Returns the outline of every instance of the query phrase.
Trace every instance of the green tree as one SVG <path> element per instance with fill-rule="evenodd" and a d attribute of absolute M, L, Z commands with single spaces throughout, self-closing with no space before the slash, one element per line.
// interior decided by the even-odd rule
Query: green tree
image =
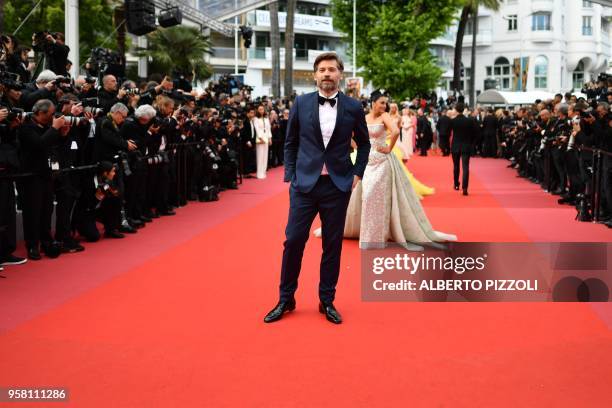
<path fill-rule="evenodd" d="M 451 22 L 462 0 L 398 0 L 374 1 L 358 0 L 356 5 L 357 9 L 357 65 L 362 68 L 361 74 L 376 87 L 387 89 L 395 98 L 403 99 L 416 94 L 429 92 L 439 81 L 442 71 L 436 64 L 435 58 L 428 49 L 430 41 L 442 35 Z M 353 0 L 332 0 L 332 9 L 335 27 L 349 36 L 348 41 L 352 41 Z"/>
<path fill-rule="evenodd" d="M 79 7 L 80 65 L 88 58 L 93 48 L 101 46 L 103 42 L 114 30 L 112 18 L 114 2 L 106 0 L 79 0 Z M 46 30 L 57 32 L 64 32 L 64 0 L 43 0 L 27 21 L 20 29 L 16 35 L 20 44 L 31 45 L 31 38 L 33 33 Z M 39 1 L 37 0 L 4 0 L 4 32 L 12 34 Z M 115 34 L 103 45 L 107 48 L 116 49 Z"/>
<path fill-rule="evenodd" d="M 212 75 L 212 67 L 204 61 L 204 54 L 211 54 L 211 44 L 209 38 L 205 36 L 195 27 L 181 26 L 175 26 L 167 29 L 158 28 L 155 32 L 147 35 L 148 41 L 148 49 L 137 49 L 137 55 L 149 57 L 152 60 L 150 66 L 150 71 L 154 73 L 169 74 L 176 70 L 184 73 L 193 72 L 195 80 L 204 80 L 208 78 Z"/>
<path fill-rule="evenodd" d="M 469 19 L 472 18 L 473 23 L 472 28 L 471 66 L 470 85 L 470 103 L 474 104 L 475 96 L 475 83 L 476 49 L 476 43 L 478 28 L 478 8 L 481 6 L 494 10 L 498 10 L 502 0 L 463 0 L 463 5 L 460 17 L 459 19 L 455 45 L 453 81 L 453 88 L 456 92 L 460 89 L 462 53 L 463 39 Z"/>

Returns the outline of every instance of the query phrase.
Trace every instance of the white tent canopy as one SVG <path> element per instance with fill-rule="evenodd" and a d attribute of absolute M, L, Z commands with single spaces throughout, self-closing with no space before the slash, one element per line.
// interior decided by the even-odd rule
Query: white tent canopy
<path fill-rule="evenodd" d="M 533 104 L 538 99 L 543 101 L 554 97 L 553 93 L 543 91 L 517 92 L 500 91 L 493 89 L 482 92 L 477 98 L 477 104 L 501 105 L 508 106 Z"/>

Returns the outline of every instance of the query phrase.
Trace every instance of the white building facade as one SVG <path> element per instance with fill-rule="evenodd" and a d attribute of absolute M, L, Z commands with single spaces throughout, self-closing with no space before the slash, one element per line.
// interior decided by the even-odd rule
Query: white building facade
<path fill-rule="evenodd" d="M 610 23 L 612 16 L 612 8 L 591 1 L 575 0 L 504 0 L 499 10 L 495 12 L 484 8 L 479 9 L 476 62 L 476 68 L 471 70 L 472 23 L 468 24 L 463 43 L 462 64 L 463 68 L 462 89 L 465 95 L 469 94 L 467 87 L 469 75 L 475 74 L 475 88 L 477 94 L 491 87 L 506 91 L 541 91 L 554 92 L 580 90 L 585 82 L 596 78 L 601 72 L 607 72 L 611 58 Z M 439 91 L 451 90 L 454 46 L 456 24 L 442 37 L 432 42 L 432 52 L 437 56 L 440 66 L 446 71 Z"/>
<path fill-rule="evenodd" d="M 293 71 L 293 83 L 295 91 L 299 94 L 313 91 L 315 87 L 313 76 L 313 62 L 320 53 L 334 50 L 342 59 L 345 66 L 345 77 L 351 76 L 353 67 L 347 53 L 348 43 L 344 34 L 333 29 L 330 0 L 297 1 L 294 28 Z M 272 71 L 270 37 L 270 18 L 269 7 L 266 6 L 240 16 L 240 24 L 248 25 L 254 30 L 250 49 L 244 49 L 242 38 L 239 43 L 238 73 L 242 75 L 245 82 L 254 88 L 252 94 L 256 97 L 271 94 L 271 83 Z M 214 70 L 213 79 L 223 74 L 235 72 L 234 39 L 211 32 L 211 38 L 213 46 L 213 55 L 208 59 Z M 286 13 L 286 1 L 279 0 L 279 22 L 281 37 L 280 64 L 281 68 L 281 92 L 283 95 L 285 57 L 284 40 Z"/>

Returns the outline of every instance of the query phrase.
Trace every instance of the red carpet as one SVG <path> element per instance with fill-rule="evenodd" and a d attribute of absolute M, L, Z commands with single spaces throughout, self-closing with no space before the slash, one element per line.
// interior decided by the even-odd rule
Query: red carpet
<path fill-rule="evenodd" d="M 609 324 L 610 305 L 602 304 L 597 312 L 587 304 L 451 303 L 363 303 L 360 299 L 359 252 L 356 241 L 345 241 L 337 303 L 346 323 L 333 327 L 316 311 L 320 242 L 314 237 L 307 246 L 297 298 L 297 310 L 275 325 L 264 325 L 260 319 L 276 300 L 283 233 L 287 215 L 288 195 L 279 168 L 265 181 L 249 180 L 239 191 L 224 193 L 218 203 L 192 203 L 176 216 L 162 219 L 124 240 L 88 245 L 85 252 L 4 270 L 5 279 L 0 279 L 0 351 L 0 386 L 62 386 L 70 389 L 70 405 L 78 407 L 179 407 L 444 406 L 610 406 L 609 378 L 612 374 L 612 335 Z M 474 159 L 470 195 L 465 198 L 452 189 L 449 158 L 412 158 L 409 166 L 418 179 L 438 190 L 423 202 L 436 230 L 456 233 L 462 241 L 610 241 L 610 231 L 603 226 L 574 222 L 572 208 L 560 207 L 552 198 L 507 170 L 503 161 Z"/>

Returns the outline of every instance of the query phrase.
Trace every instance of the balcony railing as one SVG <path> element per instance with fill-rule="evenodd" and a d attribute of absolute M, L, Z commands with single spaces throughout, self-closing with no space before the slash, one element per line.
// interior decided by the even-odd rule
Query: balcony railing
<path fill-rule="evenodd" d="M 235 48 L 231 47 L 213 47 L 212 49 L 213 53 L 210 57 L 217 58 L 231 59 L 235 58 Z M 238 58 L 242 59 L 243 56 L 241 51 L 239 50 L 238 54 Z"/>
<path fill-rule="evenodd" d="M 320 53 L 329 52 L 324 50 L 318 50 L 294 48 L 293 53 L 294 61 L 300 61 L 312 63 Z M 249 49 L 249 59 L 260 60 L 271 60 L 272 54 L 272 49 L 269 47 L 253 47 Z M 345 62 L 349 62 L 344 51 L 335 51 Z M 285 57 L 285 48 L 280 48 L 280 58 L 282 62 Z"/>

